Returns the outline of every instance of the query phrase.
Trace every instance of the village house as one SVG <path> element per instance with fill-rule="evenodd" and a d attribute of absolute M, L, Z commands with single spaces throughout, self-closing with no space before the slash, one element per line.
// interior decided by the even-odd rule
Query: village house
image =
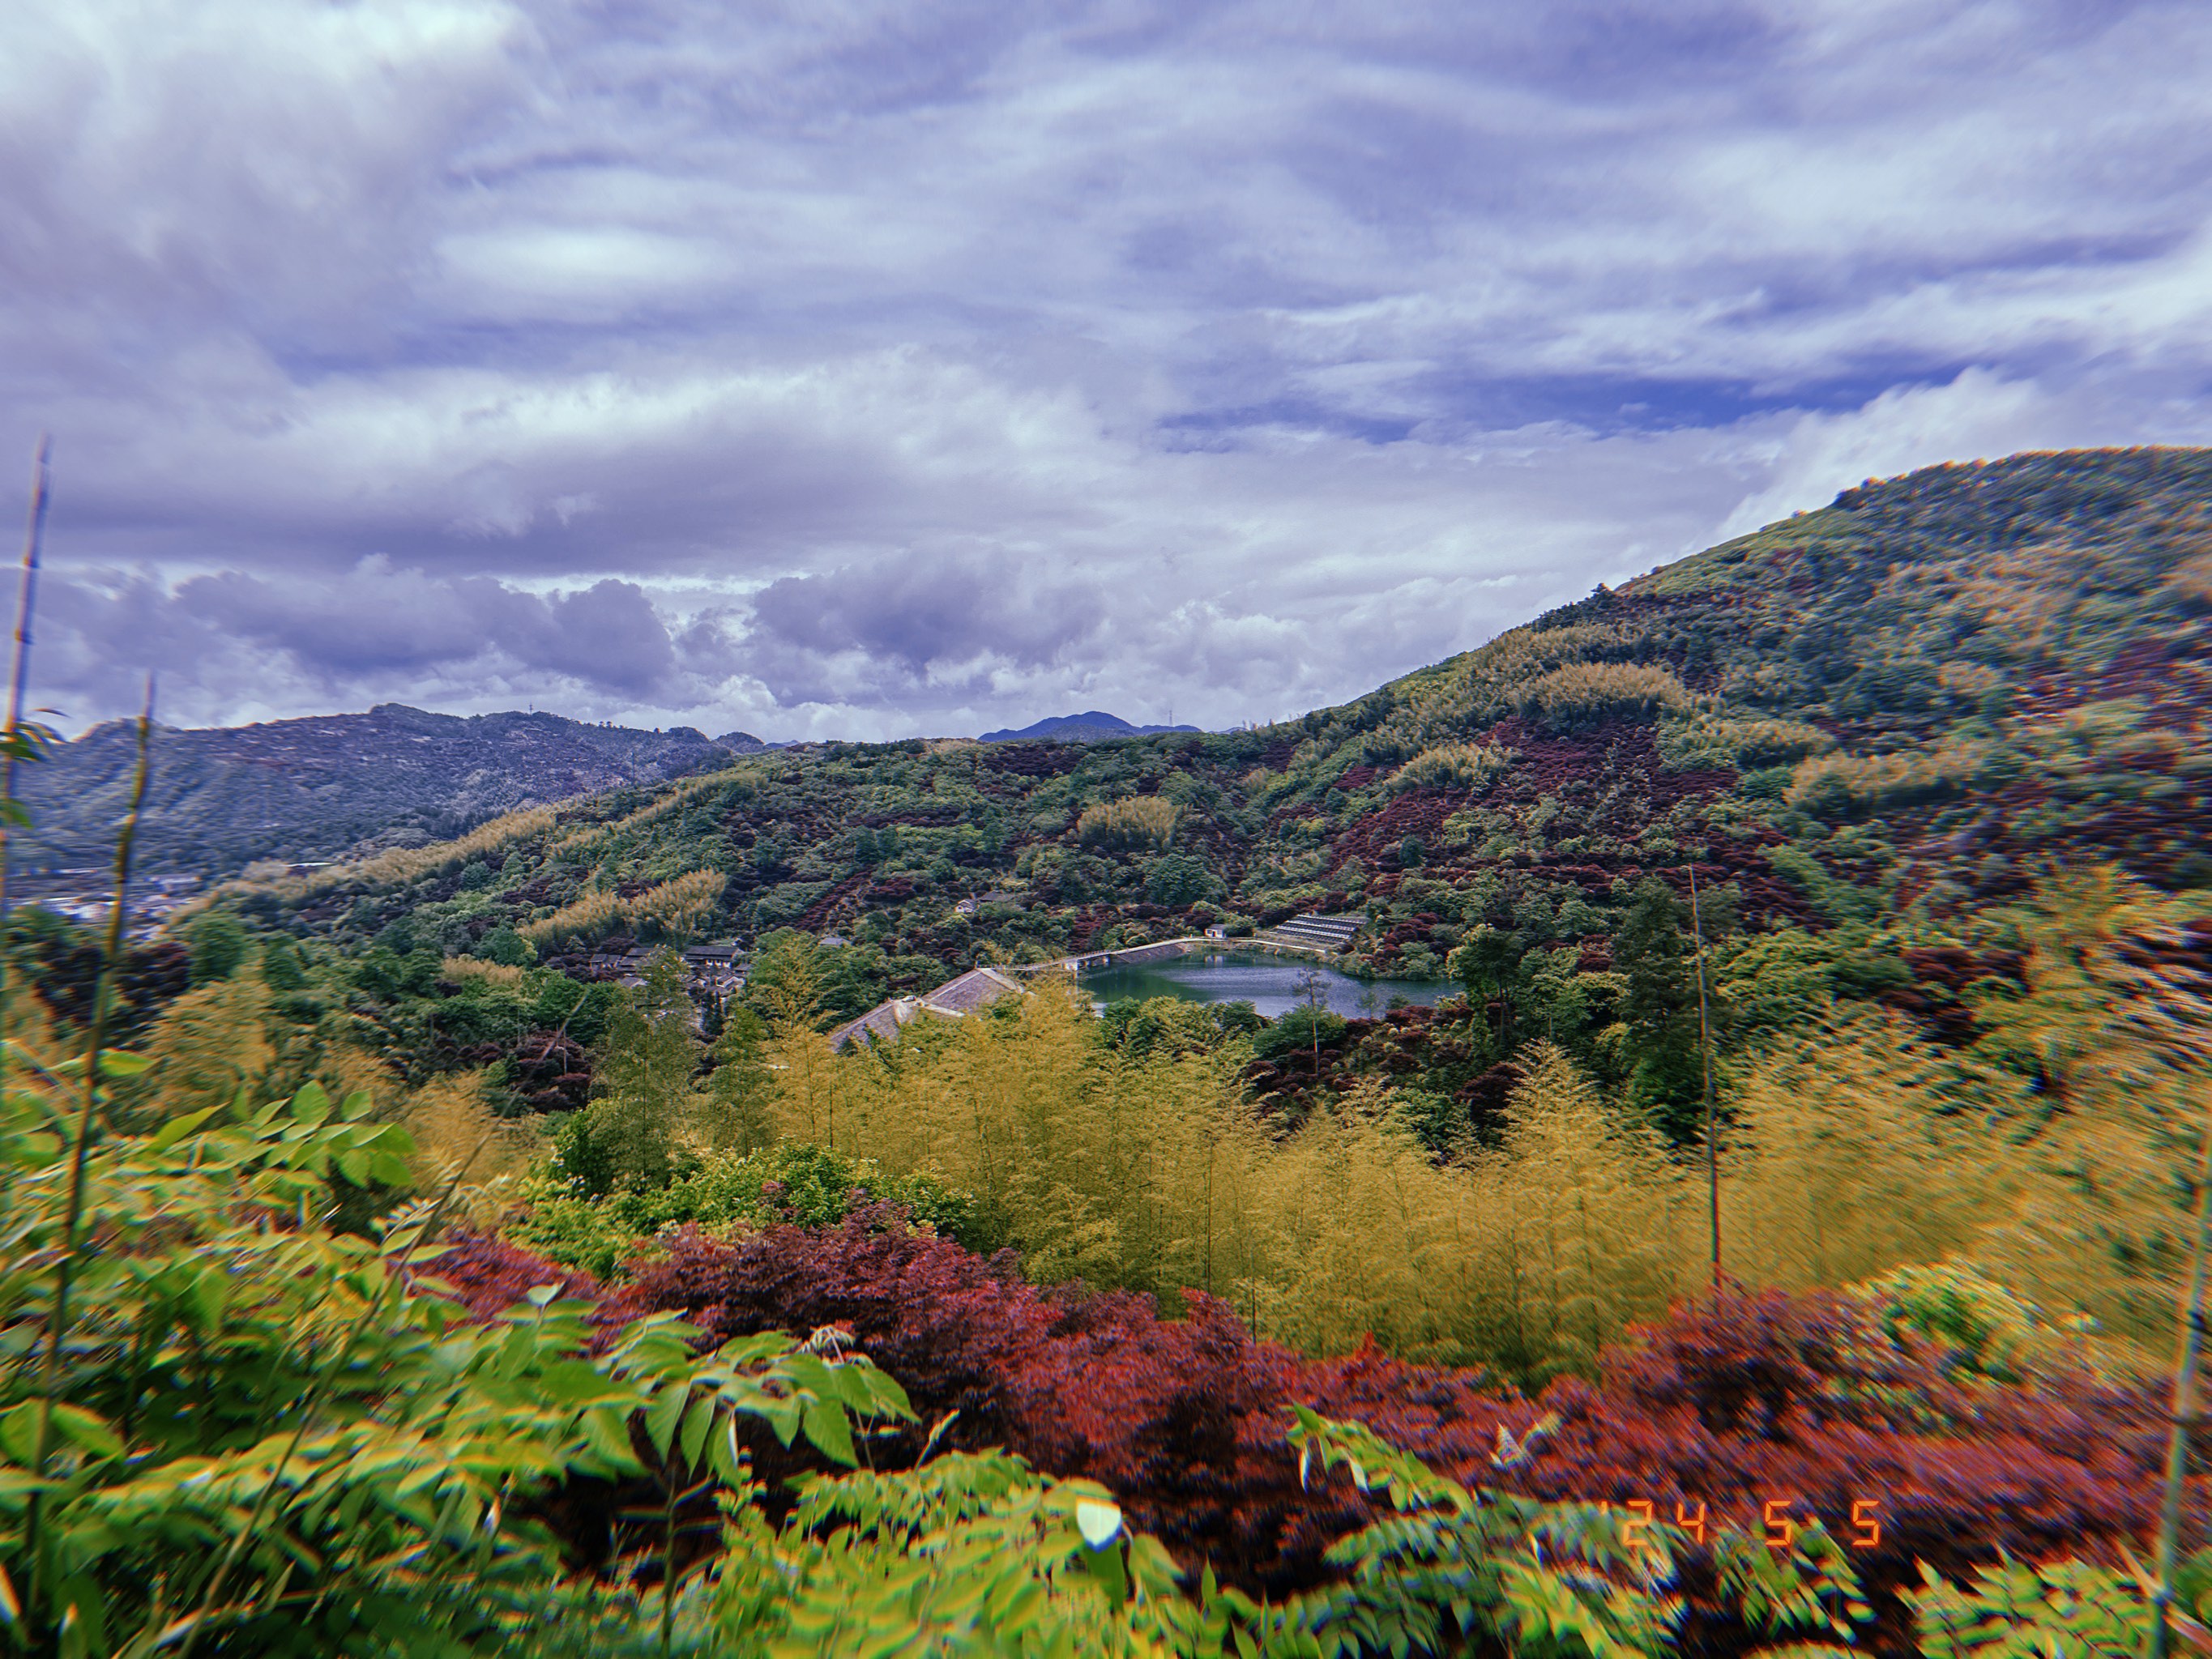
<path fill-rule="evenodd" d="M 747 964 L 735 943 L 690 945 L 681 952 L 686 972 L 686 988 L 695 1000 L 722 1000 L 743 989 L 747 980 Z M 595 981 L 612 980 L 632 988 L 643 984 L 648 959 L 659 946 L 635 944 L 623 950 L 599 950 L 586 960 L 586 976 Z"/>
<path fill-rule="evenodd" d="M 859 1040 L 872 1042 L 895 1041 L 901 1028 L 923 1014 L 945 1018 L 963 1018 L 1010 995 L 1027 994 L 1028 988 L 1018 978 L 996 967 L 976 967 L 920 997 L 892 998 L 858 1018 L 833 1030 L 830 1035 L 832 1049 L 842 1053 Z"/>

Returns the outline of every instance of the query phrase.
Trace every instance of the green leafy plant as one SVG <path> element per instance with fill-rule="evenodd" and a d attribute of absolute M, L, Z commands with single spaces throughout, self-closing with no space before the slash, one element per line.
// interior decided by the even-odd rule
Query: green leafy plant
<path fill-rule="evenodd" d="M 848 1417 L 904 1410 L 897 1387 L 855 1356 L 822 1356 L 780 1336 L 750 1338 L 695 1359 L 696 1331 L 664 1316 L 639 1322 L 594 1359 L 585 1307 L 542 1286 L 498 1322 L 477 1327 L 422 1274 L 441 1206 L 426 1200 L 404 1208 L 370 1239 L 321 1225 L 331 1180 L 404 1182 L 404 1132 L 365 1121 L 366 1096 L 335 1105 L 314 1085 L 283 1104 L 195 1112 L 147 1136 L 108 1133 L 84 1151 L 80 1227 L 99 1249 L 70 1248 L 69 1192 L 79 1144 L 71 1108 L 82 1064 L 47 1069 L 17 1048 L 17 1085 L 1 1100 L 0 1329 L 12 1363 L 0 1375 L 0 1610 L 33 1650 L 81 1654 L 489 1651 L 531 1625 L 562 1578 L 558 1556 L 527 1503 L 558 1481 L 643 1472 L 634 1420 L 674 1492 L 703 1463 L 742 1480 L 729 1414 L 744 1412 L 842 1462 L 853 1459 Z M 58 1381 L 28 1360 L 50 1339 L 70 1356 Z M 78 1267 L 58 1331 L 54 1322 L 62 1271 Z M 102 1073 L 131 1073 L 135 1057 L 108 1054 Z"/>
<path fill-rule="evenodd" d="M 713 1609 L 716 1633 L 732 1655 L 1119 1656 L 1225 1651 L 1189 1640 L 1204 1623 L 1177 1592 L 1178 1568 L 1158 1540 L 1129 1533 L 1109 1492 L 1094 1481 L 1044 1480 L 1019 1458 L 996 1452 L 946 1455 L 915 1470 L 884 1476 L 861 1473 L 811 1481 L 782 1533 L 771 1533 L 744 1489 L 725 1498 L 727 1522 Z"/>
<path fill-rule="evenodd" d="M 1961 1589 L 1923 1564 L 1923 1588 L 1905 1593 L 1917 1620 L 1920 1650 L 1929 1659 L 2042 1659 L 2057 1653 L 2072 1659 L 2140 1659 L 2151 1644 L 2152 1606 L 2142 1577 L 2073 1560 L 2036 1565 L 2007 1559 L 1996 1567 L 1979 1569 L 1972 1585 Z M 2212 1633 L 2197 1620 L 2174 1613 L 2172 1619 L 2188 1651 L 2212 1653 Z"/>
<path fill-rule="evenodd" d="M 1657 1655 L 1672 1652 L 1687 1603 L 1669 1590 L 1691 1540 L 1680 1528 L 1658 1522 L 1629 1528 L 1609 1504 L 1540 1503 L 1505 1492 L 1468 1489 L 1391 1447 L 1363 1425 L 1335 1423 L 1297 1407 L 1291 1441 L 1299 1452 L 1302 1480 L 1343 1468 L 1358 1490 L 1387 1497 L 1393 1513 L 1333 1547 L 1329 1559 L 1351 1570 L 1346 1584 L 1304 1597 L 1277 1617 L 1310 1633 L 1324 1655 L 1454 1651 L 1452 1643 L 1478 1636 L 1528 1654 Z M 1771 1634 L 1810 1629 L 1846 1643 L 1869 1612 L 1846 1557 L 1818 1528 L 1811 1528 L 1781 1551 L 1723 1530 L 1711 1541 L 1724 1595 L 1746 1624 Z M 1558 1422 L 1547 1418 L 1517 1441 L 1504 1436 L 1493 1462 L 1510 1468 L 1525 1460 Z M 1263 1628 L 1269 1621 L 1264 1608 L 1238 1607 Z M 1847 1650 L 1798 1646 L 1797 1653 Z"/>
<path fill-rule="evenodd" d="M 855 1158 L 800 1142 L 787 1142 L 767 1151 L 738 1156 L 710 1155 L 663 1188 L 589 1197 L 558 1164 L 537 1170 L 520 1194 L 526 1210 L 507 1227 L 508 1237 L 553 1260 L 606 1279 L 670 1229 L 690 1224 L 714 1231 L 787 1220 L 813 1227 L 839 1222 L 855 1201 L 898 1203 L 915 1220 L 977 1249 L 991 1248 L 997 1241 L 967 1196 L 925 1175 L 891 1176 L 866 1158 Z"/>

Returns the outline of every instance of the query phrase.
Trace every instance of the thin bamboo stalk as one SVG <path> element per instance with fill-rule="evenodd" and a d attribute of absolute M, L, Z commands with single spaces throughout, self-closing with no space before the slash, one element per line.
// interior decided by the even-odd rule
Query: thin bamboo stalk
<path fill-rule="evenodd" d="M 0 732 L 0 929 L 3 929 L 9 909 L 9 878 L 12 865 L 9 810 L 14 803 L 23 703 L 26 692 L 36 580 L 49 501 L 49 438 L 41 433 L 33 464 L 15 641 L 10 696 L 4 731 Z M 0 952 L 0 1037 L 5 1037 L 10 1026 L 15 989 L 11 968 L 4 954 Z M 4 1048 L 0 1048 L 0 1090 L 7 1087 L 9 1059 Z"/>
<path fill-rule="evenodd" d="M 2171 1641 L 2171 1616 L 2190 1442 L 2205 1417 L 2197 1387 L 2206 1336 L 2205 1296 L 2209 1255 L 2212 1255 L 2212 1109 L 2206 1110 L 2199 1127 L 2200 1152 L 2191 1274 L 2180 1323 L 2179 1351 L 2172 1395 L 2172 1421 L 2166 1462 L 2154 1571 L 2151 1659 L 2166 1659 Z"/>
<path fill-rule="evenodd" d="M 106 933 L 102 968 L 95 992 L 84 1061 L 83 1097 L 76 1128 L 59 1261 L 56 1264 L 55 1291 L 40 1389 L 40 1409 L 33 1432 L 30 1462 L 34 1479 L 45 1480 L 53 1410 L 61 1385 L 61 1350 L 65 1339 L 74 1267 L 80 1243 L 90 1147 L 98 1104 L 100 1069 L 123 945 L 131 853 L 147 786 L 155 687 L 150 675 L 138 726 L 136 767 L 130 805 L 118 836 L 114 864 L 113 901 Z M 36 1541 L 38 1515 L 35 1506 L 27 1518 L 27 1545 L 34 1565 L 40 1558 Z"/>
<path fill-rule="evenodd" d="M 1704 1120 L 1709 1193 L 1711 1287 L 1717 1303 L 1721 1294 L 1723 1279 L 1717 1149 L 1717 1130 L 1712 1050 L 1701 918 L 1694 861 L 1687 866 L 1692 902 L 1703 1075 Z"/>
<path fill-rule="evenodd" d="M 2165 1471 L 2153 1596 L 2152 1659 L 2166 1659 L 2171 1637 L 2170 1612 L 2172 1601 L 2186 1466 L 2191 1435 L 2203 1422 L 2203 1408 L 2197 1396 L 2197 1382 L 2205 1338 L 2204 1293 L 2207 1273 L 2208 1241 L 2212 1241 L 2212 1131 L 2202 1134 L 2192 1263 L 2180 1334 L 2180 1350 L 2172 1396 L 2172 1422 Z"/>
<path fill-rule="evenodd" d="M 48 465 L 51 445 L 47 435 L 41 434 L 33 463 L 32 489 L 20 585 L 9 696 L 4 735 L 12 740 L 21 729 L 27 688 L 37 577 L 50 499 Z M 0 816 L 0 924 L 5 921 L 9 908 L 10 828 L 5 816 Z M 0 799 L 13 800 L 18 758 L 13 742 L 0 752 Z"/>

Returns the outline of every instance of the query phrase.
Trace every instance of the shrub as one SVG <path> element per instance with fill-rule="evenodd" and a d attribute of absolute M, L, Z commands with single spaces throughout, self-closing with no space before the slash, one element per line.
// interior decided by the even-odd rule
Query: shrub
<path fill-rule="evenodd" d="M 723 1337 L 791 1324 L 841 1324 L 905 1389 L 924 1423 L 958 1412 L 946 1435 L 959 1448 L 1004 1445 L 1049 1471 L 1097 1478 L 1114 1490 L 1139 1525 L 1157 1532 L 1188 1561 L 1207 1558 L 1231 1582 L 1275 1590 L 1321 1580 L 1320 1551 L 1365 1513 L 1355 1497 L 1316 1504 L 1286 1554 L 1284 1530 L 1297 1504 L 1297 1469 L 1283 1440 L 1285 1382 L 1297 1364 L 1285 1351 L 1255 1343 L 1224 1304 L 1193 1294 L 1189 1322 L 1161 1322 L 1150 1299 L 1122 1292 L 1047 1291 L 1022 1281 L 1012 1255 L 987 1259 L 907 1228 L 895 1211 L 873 1207 L 818 1233 L 784 1225 L 726 1243 L 688 1230 L 670 1239 L 667 1261 L 643 1269 L 601 1314 L 610 1323 L 667 1309 Z M 877 1449 L 880 1466 L 912 1460 L 922 1436 L 892 1433 Z"/>
<path fill-rule="evenodd" d="M 443 872 L 478 855 L 491 853 L 543 834 L 554 827 L 556 814 L 550 806 L 526 808 L 489 821 L 457 840 L 416 848 L 389 849 L 360 863 L 332 865 L 305 877 L 264 883 L 237 882 L 216 890 L 211 899 L 262 888 L 295 897 L 341 885 L 395 886 Z"/>
<path fill-rule="evenodd" d="M 655 930 L 660 937 L 680 942 L 690 937 L 710 920 L 727 884 L 727 877 L 719 871 L 698 870 L 647 889 L 629 902 L 629 915 L 640 923 Z"/>
<path fill-rule="evenodd" d="M 1164 848 L 1170 843 L 1182 810 L 1172 801 L 1158 796 L 1137 796 L 1087 807 L 1078 820 L 1077 836 L 1083 844 L 1107 850 L 1139 850 L 1153 848 Z"/>
<path fill-rule="evenodd" d="M 564 942 L 594 939 L 609 931 L 624 915 L 622 901 L 611 892 L 587 892 L 544 918 L 524 925 L 518 931 L 521 938 L 543 951 Z"/>
<path fill-rule="evenodd" d="M 1963 741 L 1903 753 L 1864 757 L 1834 754 L 1811 757 L 1797 763 L 1784 798 L 1788 805 L 1801 811 L 1832 817 L 1852 812 L 1937 799 L 1951 794 L 1973 780 L 1990 755 L 1990 744 Z"/>
<path fill-rule="evenodd" d="M 2151 1524 L 2166 1413 L 2150 1387 L 2100 1378 L 2054 1351 L 2017 1386 L 1956 1375 L 1944 1351 L 1887 1331 L 1874 1311 L 1849 1297 L 1739 1293 L 1673 1316 L 1607 1352 L 1599 1382 L 1564 1376 L 1533 1402 L 1479 1372 L 1407 1364 L 1368 1346 L 1340 1359 L 1314 1361 L 1255 1340 L 1224 1302 L 1186 1292 L 1187 1318 L 1163 1321 L 1148 1297 L 1026 1285 L 1008 1255 L 989 1260 L 905 1226 L 895 1210 L 875 1206 L 819 1231 L 782 1224 L 727 1243 L 686 1229 L 600 1311 L 609 1327 L 657 1309 L 680 1312 L 714 1336 L 841 1322 L 903 1388 L 925 1423 L 958 1410 L 945 1437 L 956 1446 L 1006 1445 L 1052 1474 L 1094 1477 L 1188 1564 L 1207 1559 L 1226 1583 L 1278 1596 L 1328 1582 L 1328 1551 L 1373 1513 L 1356 1492 L 1304 1489 L 1284 1419 L 1291 1402 L 1358 1424 L 1454 1480 L 1497 1484 L 1547 1502 L 1686 1504 L 1756 1540 L 1775 1498 L 1850 1542 L 1854 1503 L 1872 1500 L 1881 1541 L 1852 1552 L 1892 1637 L 1906 1626 L 1899 1592 L 1917 1583 L 1922 1559 L 1955 1576 L 2000 1557 L 2106 1556 Z M 1709 1558 L 1684 1583 L 1712 1618 L 1726 1601 Z M 878 1468 L 911 1459 L 922 1437 L 902 1428 L 882 1437 Z M 1556 1424 L 1523 1459 L 1501 1461 L 1500 1430 L 1524 1443 L 1540 1413 Z M 2201 1482 L 2191 1486 L 2191 1527 L 2201 1535 L 2208 1508 Z"/>
<path fill-rule="evenodd" d="M 1516 756 L 1512 750 L 1499 745 L 1459 744 L 1425 748 L 1403 764 L 1390 780 L 1389 787 L 1395 793 L 1425 788 L 1480 791 L 1510 768 Z"/>
<path fill-rule="evenodd" d="M 1881 1541 L 1855 1553 L 1889 1645 L 1901 1645 L 1908 1618 L 1898 1593 L 1917 1582 L 1922 1559 L 1954 1576 L 2008 1555 L 2035 1561 L 2074 1553 L 2111 1558 L 2120 1541 L 2144 1537 L 2154 1519 L 2166 1413 L 2148 1387 L 2110 1384 L 2079 1368 L 2060 1366 L 2028 1386 L 2010 1389 L 1951 1377 L 1939 1350 L 1892 1342 L 1869 1313 L 1840 1296 L 1760 1293 L 1679 1314 L 1640 1347 L 1610 1355 L 1600 1385 L 1563 1378 L 1543 1398 L 1561 1423 L 1545 1449 L 1511 1484 L 1534 1495 L 1707 1505 L 1710 1515 L 1757 1535 L 1767 1499 L 1792 1497 L 1792 1515 L 1820 1516 L 1838 1538 L 1849 1538 L 1853 1503 L 1873 1501 Z M 2207 1510 L 2201 1485 L 2191 1494 L 2192 1527 L 2201 1533 Z"/>
<path fill-rule="evenodd" d="M 1773 719 L 1729 719 L 1701 711 L 1686 720 L 1669 720 L 1662 725 L 1659 743 L 1660 753 L 1669 765 L 1679 769 L 1728 767 L 1747 771 L 1790 763 L 1833 749 L 1835 740 L 1822 729 L 1803 722 Z"/>
<path fill-rule="evenodd" d="M 2035 1565 L 2006 1561 L 1996 1568 L 1978 1568 L 1972 1586 L 1963 1591 L 1923 1565 L 1924 1588 L 1907 1592 L 1927 1659 L 2004 1659 L 2021 1654 L 2063 1654 L 2088 1659 L 2135 1659 L 2148 1651 L 2153 1613 L 2148 1583 L 2139 1570 L 2119 1571 L 2074 1561 Z M 2177 1575 L 2181 1593 L 2171 1625 L 2180 1648 L 2202 1654 L 2212 1644 L 2204 1621 L 2212 1618 L 2212 1597 L 2203 1593 L 2205 1559 L 2200 1555 Z"/>
<path fill-rule="evenodd" d="M 1599 723 L 1611 717 L 1646 717 L 1656 711 L 1686 708 L 1690 703 L 1690 693 L 1667 669 L 1639 664 L 1571 663 L 1518 687 L 1515 699 L 1520 712 L 1548 729 L 1565 730 Z"/>
<path fill-rule="evenodd" d="M 711 1155 L 665 1187 L 589 1199 L 560 1163 L 541 1168 L 523 1191 L 526 1211 L 507 1229 L 514 1239 L 556 1261 L 607 1278 L 651 1247 L 660 1236 L 688 1224 L 709 1231 L 783 1223 L 812 1227 L 836 1224 L 856 1205 L 895 1202 L 917 1225 L 943 1233 L 972 1247 L 988 1247 L 993 1242 L 968 1197 L 926 1176 L 888 1176 L 869 1160 L 851 1158 L 802 1143 L 787 1142 L 771 1150 L 740 1156 Z"/>
<path fill-rule="evenodd" d="M 1903 1340 L 1908 1332 L 1949 1349 L 1951 1363 L 1965 1373 L 2008 1382 L 2021 1382 L 2024 1373 L 2079 1347 L 2069 1339 L 2087 1333 L 2087 1322 L 2078 1316 L 2053 1328 L 2038 1309 L 1963 1263 L 1944 1262 L 1929 1266 L 1905 1267 L 1849 1289 L 1849 1293 L 1868 1305 L 1895 1340 Z"/>
<path fill-rule="evenodd" d="M 11 1236 L 26 1251 L 0 1280 L 0 1325 L 18 1334 L 17 1359 L 0 1377 L 0 1583 L 9 1632 L 27 1652 L 64 1655 L 178 1650 L 277 1656 L 488 1651 L 504 1631 L 580 1610 L 532 1504 L 559 1482 L 627 1476 L 663 1486 L 679 1416 L 692 1456 L 733 1483 L 744 1477 L 720 1425 L 744 1414 L 787 1438 L 798 1433 L 850 1462 L 848 1415 L 896 1413 L 905 1402 L 863 1363 L 832 1371 L 779 1335 L 726 1349 L 700 1364 L 668 1321 L 608 1335 L 588 1360 L 583 1303 L 554 1304 L 556 1281 L 492 1243 L 464 1251 L 488 1326 L 474 1328 L 412 1268 L 437 1212 L 427 1206 L 394 1218 L 378 1241 L 325 1228 L 330 1180 L 403 1182 L 404 1132 L 366 1121 L 367 1096 L 335 1106 L 319 1088 L 264 1108 L 177 1121 L 149 1138 L 100 1123 L 102 1100 L 60 1097 L 20 1073 L 0 1104 L 0 1160 L 10 1171 Z M 78 1111 L 96 1135 L 82 1160 L 51 1127 Z M 640 1414 L 647 1438 L 633 1443 L 623 1426 Z M 46 1340 L 67 1364 L 34 1360 Z"/>
<path fill-rule="evenodd" d="M 2212 610 L 2212 553 L 2200 553 L 2177 566 L 2166 579 L 2167 586 L 2187 603 L 2199 609 Z"/>
<path fill-rule="evenodd" d="M 158 1090 L 158 1109 L 167 1115 L 225 1104 L 244 1091 L 257 1091 L 276 1056 L 266 1034 L 270 995 L 258 974 L 249 969 L 206 984 L 173 1002 L 147 1040 L 148 1075 L 127 1092 L 141 1097 Z"/>
<path fill-rule="evenodd" d="M 1298 1481 L 1297 1510 L 1367 1520 L 1378 1482 L 1425 1524 L 1360 1530 L 1341 1547 L 1358 1555 L 1358 1585 L 1266 1608 L 1201 1580 L 1195 1605 L 1177 1595 L 1176 1565 L 1158 1541 L 1131 1530 L 1104 1483 L 1039 1478 L 1000 1451 L 810 1483 L 794 1501 L 770 1481 L 783 1469 L 857 1462 L 854 1419 L 890 1426 L 868 1442 L 920 1452 L 905 1394 L 833 1326 L 802 1346 L 772 1332 L 724 1340 L 660 1314 L 625 1323 L 619 1297 L 584 1318 L 595 1287 L 492 1238 L 463 1237 L 423 1261 L 434 1210 L 415 1210 L 374 1243 L 306 1221 L 330 1172 L 395 1178 L 404 1136 L 312 1091 L 230 1125 L 102 1138 L 90 1163 L 88 1231 L 131 1272 L 84 1274 L 73 1303 L 53 1280 L 84 1239 L 58 1174 L 71 1152 L 46 1129 L 60 1103 L 11 1090 L 0 1128 L 25 1255 L 0 1285 L 0 1322 L 21 1332 L 66 1306 L 67 1399 L 37 1392 L 52 1367 L 13 1366 L 4 1388 L 11 1497 L 0 1499 L 7 1619 L 34 1652 L 147 1652 L 208 1632 L 213 1652 L 514 1651 L 636 1651 L 653 1623 L 664 1655 L 707 1613 L 734 1652 L 785 1639 L 844 1652 L 862 1632 L 965 1632 L 988 1596 L 993 1639 L 1042 1632 L 1060 1652 L 1151 1652 L 1212 1620 L 1302 1652 L 1348 1629 L 1431 1644 L 1445 1621 L 1504 1635 L 1541 1629 L 1564 1606 L 1613 1633 L 1656 1628 L 1663 1610 L 1632 1587 L 1602 1516 L 1474 1497 L 1360 1431 L 1307 1413 L 1286 1425 L 1275 1366 L 1221 1304 L 1194 1299 L 1190 1321 L 1165 1325 L 1135 1297 L 1050 1300 L 994 1265 L 875 1212 L 848 1218 L 830 1273 L 806 1271 L 818 1234 L 775 1229 L 796 1251 L 720 1246 L 687 1233 L 683 1294 L 724 1325 L 749 1306 L 845 1303 L 884 1312 L 934 1355 L 964 1337 L 960 1363 L 1016 1412 L 1042 1456 L 1097 1461 L 1193 1536 L 1213 1536 L 1254 1450 L 1277 1488 Z M 1553 1559 L 1540 1570 L 1439 1576 L 1433 1548 L 1452 1543 L 1480 1562 L 1528 1553 L 1540 1537 Z M 605 1595 L 564 1573 L 547 1521 L 579 1567 L 619 1571 L 630 1590 Z M 714 1487 L 725 1495 L 722 1549 L 705 1555 L 689 1544 Z M 1279 1531 L 1281 1508 L 1249 1513 L 1258 1540 Z M 1349 1458 L 1376 1472 L 1351 1484 L 1334 1474 Z"/>
<path fill-rule="evenodd" d="M 463 987 L 471 981 L 501 989 L 520 991 L 530 983 L 528 972 L 521 965 L 501 963 L 480 957 L 445 957 L 439 964 L 438 977 Z"/>
<path fill-rule="evenodd" d="M 487 1073 L 459 1073 L 434 1076 L 408 1097 L 399 1114 L 415 1146 L 407 1160 L 417 1191 L 450 1194 L 447 1202 L 460 1213 L 489 1218 L 510 1208 L 515 1184 L 543 1148 L 543 1135 L 536 1122 L 495 1116 L 487 1098 Z"/>
<path fill-rule="evenodd" d="M 532 1289 L 546 1285 L 558 1285 L 560 1297 L 597 1305 L 605 1293 L 591 1273 L 565 1267 L 495 1234 L 461 1229 L 448 1236 L 434 1255 L 428 1257 L 422 1270 L 425 1283 L 460 1304 L 477 1320 L 492 1320 L 525 1301 Z"/>

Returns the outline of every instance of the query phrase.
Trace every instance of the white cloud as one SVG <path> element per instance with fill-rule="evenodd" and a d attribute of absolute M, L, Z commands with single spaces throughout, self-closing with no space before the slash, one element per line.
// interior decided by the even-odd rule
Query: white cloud
<path fill-rule="evenodd" d="M 2192 5 L 1662 3 L 1301 8 L 1075 0 L 1036 12 L 984 4 L 631 8 L 429 0 L 300 11 L 271 0 L 100 0 L 0 18 L 0 457 L 45 423 L 59 434 L 56 612 L 38 675 L 86 719 L 124 705 L 142 659 L 200 719 L 304 711 L 388 696 L 474 710 L 532 699 L 600 716 L 853 736 L 1015 723 L 1076 703 L 1225 723 L 1350 696 L 1562 599 L 1878 473 L 2025 447 L 2197 438 L 2212 285 L 2202 88 L 2212 67 L 2212 14 Z"/>
<path fill-rule="evenodd" d="M 1847 413 L 1805 415 L 1753 450 L 1767 474 L 1764 486 L 1747 497 L 1719 527 L 1719 538 L 1745 533 L 1802 508 L 1823 504 L 1838 493 L 1870 478 L 1893 476 L 1941 458 L 1964 460 L 1991 459 L 2027 449 L 2086 447 L 2149 438 L 2212 441 L 2212 411 L 2123 410 L 2104 406 L 2104 399 L 1977 368 L 1964 371 L 1946 385 L 1893 389 Z"/>

